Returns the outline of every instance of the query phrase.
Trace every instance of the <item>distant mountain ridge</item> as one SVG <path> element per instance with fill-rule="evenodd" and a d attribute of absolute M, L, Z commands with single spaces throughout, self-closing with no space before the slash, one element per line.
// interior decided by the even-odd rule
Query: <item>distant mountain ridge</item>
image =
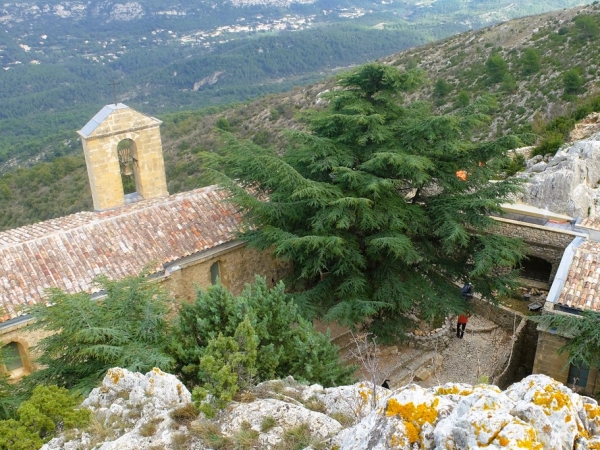
<path fill-rule="evenodd" d="M 408 100 L 424 100 L 440 113 L 450 113 L 470 104 L 481 95 L 495 95 L 498 104 L 490 125 L 479 130 L 479 137 L 509 133 L 541 133 L 546 124 L 582 107 L 598 90 L 600 73 L 600 5 L 590 5 L 506 22 L 483 30 L 466 32 L 432 44 L 427 44 L 382 58 L 384 62 L 401 68 L 420 67 L 425 71 L 428 81 L 423 88 L 407 96 Z M 219 145 L 216 130 L 223 129 L 262 145 L 285 149 L 284 130 L 302 127 L 296 114 L 304 109 L 322 106 L 321 94 L 334 86 L 335 80 L 329 79 L 318 83 L 295 88 L 288 92 L 266 96 L 236 106 L 158 115 L 164 122 L 162 130 L 169 192 L 174 193 L 192 189 L 207 183 L 202 178 L 202 162 L 197 155 L 201 151 L 217 150 Z M 0 179 L 0 230 L 92 208 L 82 153 L 73 130 L 58 139 L 38 140 L 37 147 L 32 145 L 30 154 L 21 159 L 14 158 L 7 163 L 15 164 Z M 27 169 L 13 170 L 26 159 L 32 163 L 40 161 L 40 147 L 48 157 L 57 149 L 64 153 L 77 155 L 65 157 Z M 12 118 L 13 132 L 34 133 L 40 122 Z M 98 106 L 71 118 L 79 128 L 98 110 Z M 60 115 L 40 115 L 40 120 L 59 121 Z M 0 120 L 0 131 L 4 142 L 11 142 L 11 135 L 4 133 Z M 128 105 L 145 112 L 147 106 L 125 101 Z M 217 89 L 221 81 L 220 74 L 217 82 L 207 86 Z M 258 45 L 254 39 L 249 45 Z"/>

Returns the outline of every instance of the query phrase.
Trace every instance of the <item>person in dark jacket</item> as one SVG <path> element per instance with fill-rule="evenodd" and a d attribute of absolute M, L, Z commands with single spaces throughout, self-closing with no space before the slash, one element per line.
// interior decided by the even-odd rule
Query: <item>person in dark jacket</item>
<path fill-rule="evenodd" d="M 468 282 L 462 287 L 461 292 L 461 294 L 463 298 L 463 300 L 467 301 L 470 300 L 473 296 L 473 285 L 469 282 Z"/>

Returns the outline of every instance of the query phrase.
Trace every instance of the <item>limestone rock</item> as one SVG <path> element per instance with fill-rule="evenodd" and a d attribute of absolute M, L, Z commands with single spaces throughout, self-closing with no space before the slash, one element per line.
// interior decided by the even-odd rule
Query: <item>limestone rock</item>
<path fill-rule="evenodd" d="M 232 403 L 219 418 L 219 422 L 222 423 L 221 432 L 226 436 L 232 436 L 243 427 L 243 422 L 250 424 L 250 428 L 258 432 L 261 430 L 261 423 L 266 416 L 275 419 L 277 425 L 259 436 L 260 448 L 267 449 L 278 444 L 282 441 L 285 430 L 296 428 L 304 424 L 308 425 L 311 435 L 317 439 L 325 439 L 338 433 L 343 428 L 339 422 L 323 413 L 315 411 L 277 399 L 260 399 L 250 403 Z"/>
<path fill-rule="evenodd" d="M 557 213 L 569 215 L 573 217 L 586 217 L 600 213 L 598 206 L 600 198 L 600 133 L 596 133 L 587 139 L 573 143 L 570 147 L 559 150 L 554 157 L 549 158 L 545 161 L 541 156 L 537 156 L 528 161 L 526 170 L 522 175 L 525 179 L 524 188 L 519 200 L 524 203 Z"/>
<path fill-rule="evenodd" d="M 60 435 L 44 446 L 44 450 L 91 448 L 98 449 L 183 449 L 210 450 L 210 446 L 201 441 L 199 429 L 208 424 L 234 447 L 241 431 L 252 431 L 256 439 L 254 447 L 269 450 L 278 448 L 287 431 L 303 425 L 314 441 L 339 450 L 382 450 L 393 449 L 458 450 L 485 448 L 489 450 L 517 449 L 561 450 L 598 448 L 600 444 L 600 407 L 596 401 L 573 392 L 567 387 L 544 375 L 532 375 L 502 391 L 497 386 L 447 383 L 443 386 L 426 389 L 412 383 L 394 391 L 376 387 L 376 406 L 371 405 L 372 384 L 364 382 L 353 385 L 325 389 L 319 385 L 305 386 L 290 378 L 260 383 L 243 402 L 232 402 L 211 421 L 201 419 L 185 424 L 175 422 L 171 417 L 171 410 L 190 401 L 189 392 L 172 376 L 156 370 L 144 375 L 131 373 L 122 369 L 111 369 L 100 388 L 94 390 L 83 404 L 93 410 L 96 425 L 71 441 Z M 94 431 L 99 426 L 116 433 L 99 441 Z M 269 418 L 272 426 L 264 427 L 265 418 Z"/>
<path fill-rule="evenodd" d="M 384 407 L 375 409 L 358 424 L 339 433 L 333 440 L 341 449 L 354 450 L 370 449 L 381 450 L 392 448 L 401 448 L 410 449 L 414 443 L 421 443 L 423 448 L 432 448 L 433 440 L 433 432 L 438 421 L 450 413 L 454 405 L 449 399 L 436 395 L 430 390 L 425 390 L 417 385 L 413 384 L 396 391 L 388 397 Z"/>
<path fill-rule="evenodd" d="M 179 433 L 186 432 L 170 416 L 171 411 L 191 403 L 191 395 L 185 386 L 173 375 L 165 373 L 156 368 L 144 375 L 119 368 L 112 368 L 108 372 L 99 388 L 94 389 L 81 405 L 90 409 L 93 414 L 92 422 L 96 424 L 96 428 L 103 430 L 97 437 L 84 432 L 78 439 L 65 443 L 64 436 L 53 439 L 41 448 L 44 450 L 90 448 L 105 450 L 143 450 L 153 448 L 169 448 Z"/>

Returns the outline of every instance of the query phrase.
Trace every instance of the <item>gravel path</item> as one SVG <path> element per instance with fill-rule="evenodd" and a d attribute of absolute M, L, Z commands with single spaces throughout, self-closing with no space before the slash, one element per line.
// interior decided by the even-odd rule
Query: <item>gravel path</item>
<path fill-rule="evenodd" d="M 498 327 L 492 322 L 480 316 L 474 316 L 469 319 L 464 338 L 460 339 L 455 337 L 450 341 L 450 345 L 442 352 L 443 360 L 442 367 L 438 369 L 434 375 L 425 381 L 417 383 L 424 387 L 430 387 L 443 384 L 448 382 L 465 383 L 473 385 L 483 381 L 483 377 L 487 376 L 489 381 L 493 383 L 492 375 L 498 366 L 507 360 L 511 347 L 511 338 L 510 334 Z"/>

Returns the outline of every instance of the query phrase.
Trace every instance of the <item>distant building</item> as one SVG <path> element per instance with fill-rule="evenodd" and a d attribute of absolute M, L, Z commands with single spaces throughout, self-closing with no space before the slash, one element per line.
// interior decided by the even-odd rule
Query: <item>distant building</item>
<path fill-rule="evenodd" d="M 266 276 L 269 281 L 280 280 L 287 271 L 287 266 L 269 255 L 250 249 L 235 237 L 241 228 L 240 215 L 226 199 L 226 194 L 213 186 L 168 196 L 159 127 L 161 122 L 121 104 L 105 106 L 79 133 L 82 139 L 95 211 L 79 213 L 0 233 L 0 341 L 8 357 L 4 369 L 15 379 L 35 370 L 35 361 L 28 349 L 42 337 L 42 332 L 27 329 L 31 319 L 22 313 L 23 307 L 45 301 L 46 289 L 56 287 L 70 293 L 93 292 L 93 280 L 100 274 L 116 279 L 139 274 L 145 266 L 149 268 L 152 279 L 163 284 L 178 300 L 189 301 L 195 299 L 195 286 L 207 287 L 215 283 L 218 276 L 224 286 L 239 294 L 245 284 L 253 281 L 255 273 Z M 126 193 L 128 180 L 133 192 Z"/>

